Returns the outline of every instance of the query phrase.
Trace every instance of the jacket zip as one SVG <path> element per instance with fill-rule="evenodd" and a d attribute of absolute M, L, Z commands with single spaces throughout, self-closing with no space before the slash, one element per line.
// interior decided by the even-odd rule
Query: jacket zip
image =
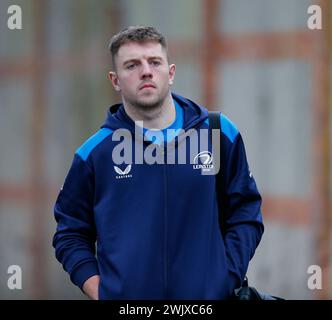
<path fill-rule="evenodd" d="M 164 149 L 162 149 L 162 153 L 164 156 L 164 165 L 163 163 L 164 169 L 164 194 L 165 198 L 164 209 L 164 285 L 165 299 L 168 299 L 168 248 L 167 233 L 168 231 L 167 218 L 167 170 L 166 157 L 166 153 Z"/>

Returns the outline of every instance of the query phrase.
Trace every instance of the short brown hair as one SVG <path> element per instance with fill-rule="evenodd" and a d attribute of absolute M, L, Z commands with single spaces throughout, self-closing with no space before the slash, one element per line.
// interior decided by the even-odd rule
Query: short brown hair
<path fill-rule="evenodd" d="M 113 66 L 115 67 L 115 57 L 118 52 L 120 47 L 124 44 L 130 42 L 141 42 L 154 41 L 160 43 L 163 48 L 167 51 L 167 43 L 165 38 L 156 28 L 149 26 L 130 26 L 125 28 L 111 38 L 109 46 L 109 49 L 111 53 Z"/>

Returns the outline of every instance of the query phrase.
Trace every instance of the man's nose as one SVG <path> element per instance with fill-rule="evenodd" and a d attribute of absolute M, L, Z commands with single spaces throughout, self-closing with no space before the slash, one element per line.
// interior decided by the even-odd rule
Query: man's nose
<path fill-rule="evenodd" d="M 152 77 L 152 72 L 150 64 L 147 62 L 143 62 L 142 64 L 141 73 L 141 77 L 144 78 L 148 77 Z"/>

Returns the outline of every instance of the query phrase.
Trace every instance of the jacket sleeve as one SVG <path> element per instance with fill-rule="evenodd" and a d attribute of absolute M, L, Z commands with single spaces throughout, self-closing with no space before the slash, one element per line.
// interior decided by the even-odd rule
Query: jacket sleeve
<path fill-rule="evenodd" d="M 229 146 L 229 154 L 227 163 L 226 178 L 226 206 L 225 210 L 226 218 L 226 232 L 224 238 L 228 268 L 232 278 L 234 287 L 231 291 L 242 284 L 248 268 L 249 262 L 253 256 L 262 236 L 264 229 L 261 211 L 261 204 L 262 200 L 251 172 L 249 171 L 244 144 L 239 132 L 233 142 Z"/>
<path fill-rule="evenodd" d="M 75 154 L 71 167 L 68 173 L 63 186 L 59 194 L 54 207 L 54 214 L 57 225 L 56 231 L 53 240 L 53 246 L 55 250 L 56 257 L 63 267 L 69 274 L 72 282 L 82 289 L 83 283 L 90 277 L 94 275 L 99 274 L 97 261 L 95 255 L 96 230 L 93 216 L 94 182 L 93 173 L 87 162 L 83 161 L 79 155 Z"/>

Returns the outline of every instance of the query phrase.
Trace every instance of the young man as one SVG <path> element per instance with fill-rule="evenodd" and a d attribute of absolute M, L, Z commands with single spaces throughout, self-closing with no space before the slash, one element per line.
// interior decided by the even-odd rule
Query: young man
<path fill-rule="evenodd" d="M 218 205 L 216 189 L 216 176 L 202 173 L 213 168 L 211 140 L 201 152 L 194 151 L 190 138 L 203 136 L 203 131 L 208 131 L 209 125 L 207 109 L 170 91 L 175 75 L 175 65 L 168 63 L 166 40 L 155 28 L 140 26 L 126 28 L 111 39 L 110 48 L 114 68 L 109 74 L 113 87 L 121 93 L 122 103 L 110 107 L 106 120 L 99 131 L 89 139 L 77 150 L 71 167 L 55 204 L 55 218 L 58 224 L 53 241 L 57 258 L 69 274 L 73 283 L 79 287 L 92 299 L 229 299 L 235 288 L 240 286 L 263 232 L 261 210 L 261 198 L 252 175 L 249 171 L 242 139 L 235 125 L 221 113 L 220 117 L 226 155 L 222 168 L 226 183 L 226 200 L 221 210 L 226 215 L 226 231 L 222 235 L 218 221 Z M 187 152 L 182 163 L 167 161 L 180 159 L 179 149 Z M 123 157 L 122 153 L 126 153 L 124 164 L 114 159 Z M 120 140 L 118 132 L 121 128 L 125 133 Z"/>

